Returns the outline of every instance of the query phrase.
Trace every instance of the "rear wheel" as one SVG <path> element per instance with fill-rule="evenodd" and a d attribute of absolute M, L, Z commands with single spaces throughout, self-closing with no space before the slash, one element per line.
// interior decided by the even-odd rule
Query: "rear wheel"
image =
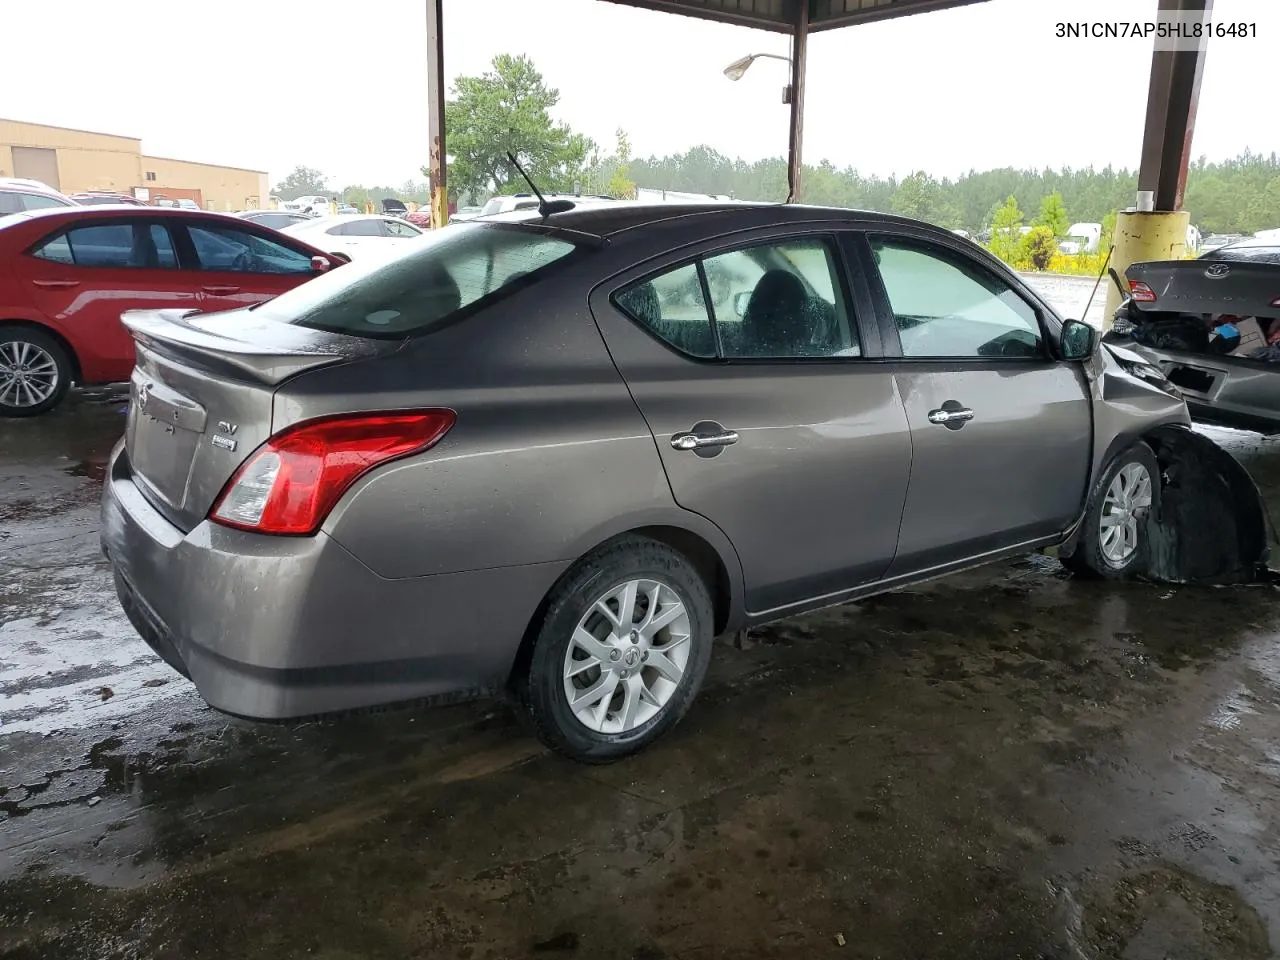
<path fill-rule="evenodd" d="M 15 417 L 34 416 L 51 410 L 63 400 L 70 386 L 72 373 L 70 361 L 64 349 L 55 339 L 37 329 L 22 327 L 0 328 L 0 416 Z"/>
<path fill-rule="evenodd" d="M 672 548 L 647 538 L 629 537 L 616 541 L 579 562 L 554 590 L 537 632 L 527 673 L 519 682 L 520 698 L 539 738 L 553 749 L 578 761 L 606 763 L 642 749 L 677 723 L 694 698 L 707 669 L 713 641 L 713 610 L 707 587 L 688 560 Z"/>
<path fill-rule="evenodd" d="M 1086 515 L 1080 541 L 1074 553 L 1063 561 L 1073 572 L 1115 580 L 1128 579 L 1145 571 L 1148 565 L 1150 536 L 1149 526 L 1153 521 L 1152 512 L 1155 506 L 1160 473 L 1159 464 L 1152 450 L 1144 443 L 1139 442 L 1125 451 L 1111 464 Z"/>

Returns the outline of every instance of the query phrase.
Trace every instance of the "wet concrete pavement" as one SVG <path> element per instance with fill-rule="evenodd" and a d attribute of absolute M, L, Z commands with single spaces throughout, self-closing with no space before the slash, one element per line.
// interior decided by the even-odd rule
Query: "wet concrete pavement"
<path fill-rule="evenodd" d="M 216 715 L 136 638 L 119 612 L 98 550 L 96 508 L 105 458 L 122 422 L 120 393 L 104 390 L 36 422 L 0 422 L 0 958 L 509 958 L 555 955 L 631 959 L 726 957 L 1263 958 L 1280 948 L 1280 597 L 1274 587 L 1213 589 L 1076 582 L 1040 555 L 754 631 L 743 646 L 720 645 L 704 693 L 673 735 L 640 757 L 605 768 L 580 768 L 545 753 L 500 703 L 402 709 L 322 723 L 260 727 Z M 1280 443 L 1212 430 L 1253 471 L 1280 517 Z"/>

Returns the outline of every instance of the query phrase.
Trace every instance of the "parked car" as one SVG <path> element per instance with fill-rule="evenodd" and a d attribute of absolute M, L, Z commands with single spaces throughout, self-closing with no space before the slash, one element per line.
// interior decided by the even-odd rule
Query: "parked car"
<path fill-rule="evenodd" d="M 300 213 L 296 213 L 283 210 L 251 210 L 241 212 L 235 215 L 241 218 L 260 225 L 278 230 L 291 225 L 309 220 L 310 218 Z"/>
<path fill-rule="evenodd" d="M 127 194 L 103 191 L 93 191 L 74 194 L 69 198 L 78 204 L 87 206 L 96 205 L 116 205 L 147 206 L 146 202 Z"/>
<path fill-rule="evenodd" d="M 364 212 L 354 205 L 344 202 L 337 205 L 336 214 L 346 216 L 362 214 Z"/>
<path fill-rule="evenodd" d="M 482 208 L 478 206 L 464 206 L 459 208 L 456 212 L 450 215 L 449 221 L 459 221 L 464 222 L 475 218 L 480 215 Z"/>
<path fill-rule="evenodd" d="M 331 201 L 330 197 L 318 195 L 310 195 L 297 198 L 294 200 L 285 202 L 284 208 L 292 212 L 302 213 L 313 217 L 326 216 L 330 215 Z"/>
<path fill-rule="evenodd" d="M 1141 352 L 1181 390 L 1195 420 L 1273 434 L 1280 434 L 1280 241 L 1265 239 L 1245 239 L 1214 249 L 1195 260 L 1158 261 L 1133 264 L 1126 272 L 1130 294 L 1117 311 L 1107 341 L 1124 344 Z"/>
<path fill-rule="evenodd" d="M 0 178 L 0 216 L 32 210 L 76 205 L 74 200 L 38 181 L 18 178 Z"/>
<path fill-rule="evenodd" d="M 330 252 L 340 252 L 352 258 L 374 254 L 382 255 L 390 253 L 395 245 L 420 238 L 423 230 L 397 218 L 375 215 L 348 215 L 340 214 L 312 219 L 285 227 L 282 231 Z"/>
<path fill-rule="evenodd" d="M 518 194 L 495 196 L 489 199 L 475 216 L 485 217 L 517 211 L 538 209 L 539 199 L 531 193 L 516 193 Z M 600 195 L 544 194 L 546 200 L 568 200 L 579 206 L 602 202 L 613 203 L 620 202 L 609 196 Z"/>
<path fill-rule="evenodd" d="M 386 261 L 356 262 L 252 309 L 209 318 L 146 310 L 125 314 L 139 351 L 125 437 L 112 453 L 103 496 L 103 542 L 125 611 L 142 636 L 216 708 L 245 717 L 283 719 L 462 691 L 512 689 L 545 742 L 576 759 L 604 762 L 641 748 L 670 728 L 688 708 L 705 674 L 715 635 L 1056 543 L 1073 567 L 1113 579 L 1145 573 L 1178 551 L 1149 549 L 1152 530 L 1179 530 L 1176 507 L 1194 496 L 1191 476 L 1180 473 L 1179 501 L 1161 502 L 1164 463 L 1181 452 L 1231 465 L 1254 496 L 1239 554 L 1252 577 L 1267 552 L 1257 491 L 1236 462 L 1192 431 L 1177 392 L 1129 351 L 1097 347 L 1092 327 L 1061 318 L 1000 261 L 947 231 L 906 219 L 834 209 L 772 205 L 644 206 L 632 203 L 465 223 L 432 233 Z M 661 291 L 718 263 L 733 281 L 709 304 L 663 308 Z"/>
<path fill-rule="evenodd" d="M 402 201 L 396 198 L 384 198 L 381 202 L 381 206 L 383 215 L 403 219 L 406 217 L 409 212 L 406 204 Z"/>
<path fill-rule="evenodd" d="M 51 410 L 63 400 L 72 381 L 82 385 L 127 380 L 134 364 L 134 343 L 120 321 L 121 311 L 140 307 L 173 307 L 211 312 L 243 307 L 260 302 L 304 282 L 333 264 L 332 257 L 300 240 L 221 214 L 148 207 L 85 207 L 74 205 L 0 217 L 0 416 L 31 416 Z"/>

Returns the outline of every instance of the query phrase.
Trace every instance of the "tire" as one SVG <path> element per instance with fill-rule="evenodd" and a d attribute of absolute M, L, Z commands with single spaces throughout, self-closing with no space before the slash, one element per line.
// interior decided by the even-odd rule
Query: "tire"
<path fill-rule="evenodd" d="M 552 591 L 535 634 L 526 672 L 517 681 L 517 695 L 539 739 L 550 748 L 576 761 L 598 764 L 610 762 L 641 750 L 672 728 L 686 712 L 703 681 L 711 654 L 714 631 L 713 608 L 707 586 L 690 562 L 676 550 L 648 538 L 628 536 L 611 543 L 578 562 Z M 623 614 L 627 583 L 634 585 L 632 616 Z M 654 614 L 667 620 L 651 635 L 645 625 Z M 579 699 L 581 719 L 570 704 L 570 687 Z"/>
<path fill-rule="evenodd" d="M 1079 541 L 1072 555 L 1061 559 L 1065 566 L 1077 575 L 1110 580 L 1130 580 L 1148 571 L 1150 555 L 1150 526 L 1154 522 L 1159 499 L 1160 466 L 1152 450 L 1144 442 L 1138 442 L 1116 457 L 1097 486 L 1085 517 Z M 1104 518 L 1118 512 L 1124 517 L 1130 508 L 1138 513 L 1131 525 L 1126 520 L 1104 527 Z M 1118 543 L 1114 538 L 1127 532 L 1132 534 L 1132 543 Z M 1124 500 L 1125 487 L 1135 499 L 1126 507 Z M 1144 496 L 1140 479 L 1145 476 L 1147 484 Z M 1104 530 L 1119 530 L 1120 534 L 1104 534 Z M 1135 481 L 1140 485 L 1135 491 L 1132 485 Z"/>
<path fill-rule="evenodd" d="M 36 328 L 20 326 L 16 327 L 0 327 L 0 417 L 29 417 L 46 413 L 60 404 L 69 390 L 73 373 L 70 360 L 61 344 L 51 336 Z"/>

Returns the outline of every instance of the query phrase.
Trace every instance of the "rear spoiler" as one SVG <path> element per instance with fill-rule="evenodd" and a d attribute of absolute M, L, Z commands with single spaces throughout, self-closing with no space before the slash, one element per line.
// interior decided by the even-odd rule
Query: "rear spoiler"
<path fill-rule="evenodd" d="M 305 370 L 359 358 L 361 341 L 264 319 L 244 311 L 219 313 L 215 323 L 206 322 L 212 315 L 181 309 L 127 310 L 120 319 L 140 346 L 198 366 L 226 368 L 263 385 L 273 386 Z M 370 357 L 381 351 L 369 341 L 366 349 Z"/>

